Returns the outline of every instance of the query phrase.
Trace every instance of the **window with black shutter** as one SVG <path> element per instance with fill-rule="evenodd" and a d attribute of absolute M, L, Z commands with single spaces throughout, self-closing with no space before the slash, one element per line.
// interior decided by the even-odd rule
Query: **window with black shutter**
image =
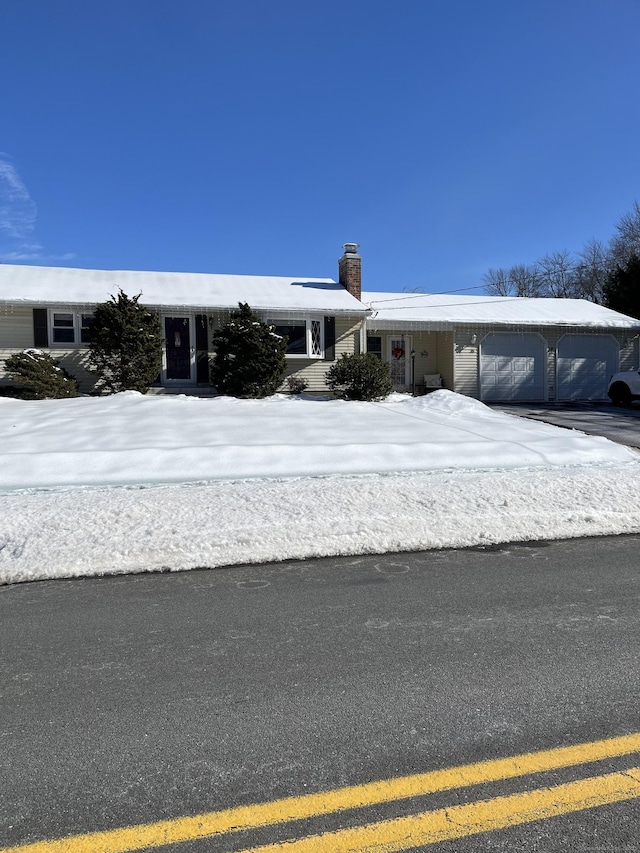
<path fill-rule="evenodd" d="M 335 317 L 329 316 L 324 316 L 324 360 L 331 361 L 335 360 Z"/>

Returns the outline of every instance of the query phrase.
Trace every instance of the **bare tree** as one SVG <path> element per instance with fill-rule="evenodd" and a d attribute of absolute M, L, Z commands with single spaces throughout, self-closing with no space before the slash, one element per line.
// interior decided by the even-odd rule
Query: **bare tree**
<path fill-rule="evenodd" d="M 534 265 L 525 265 L 521 264 L 512 266 L 509 271 L 509 276 L 512 281 L 516 296 L 525 297 L 538 297 L 542 295 L 542 290 L 538 273 Z"/>
<path fill-rule="evenodd" d="M 507 270 L 502 268 L 489 270 L 483 277 L 487 293 L 498 296 L 508 296 L 533 297 L 541 295 L 537 272 L 534 266 L 520 264 L 513 266 Z"/>
<path fill-rule="evenodd" d="M 580 297 L 599 304 L 604 304 L 604 288 L 614 265 L 610 253 L 601 241 L 593 238 L 585 244 L 578 256 L 578 263 L 574 271 L 574 275 L 576 290 Z"/>
<path fill-rule="evenodd" d="M 617 234 L 610 240 L 609 250 L 614 262 L 613 266 L 617 265 L 625 266 L 633 256 L 640 256 L 640 204 L 636 201 L 631 211 L 621 217 L 616 226 Z"/>
<path fill-rule="evenodd" d="M 503 296 L 516 295 L 508 273 L 505 269 L 495 269 L 491 268 L 482 276 L 485 287 L 487 293 L 494 296 Z"/>
<path fill-rule="evenodd" d="M 577 296 L 577 291 L 574 273 L 575 264 L 569 251 L 563 250 L 546 255 L 539 259 L 536 264 L 541 290 L 543 295 L 559 298 L 571 298 Z"/>

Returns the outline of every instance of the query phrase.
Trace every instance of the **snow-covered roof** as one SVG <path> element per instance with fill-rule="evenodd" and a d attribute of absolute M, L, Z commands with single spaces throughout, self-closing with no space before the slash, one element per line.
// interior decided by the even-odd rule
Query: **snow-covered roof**
<path fill-rule="evenodd" d="M 141 303 L 152 307 L 228 308 L 237 308 L 239 302 L 247 302 L 253 309 L 275 311 L 323 312 L 361 314 L 366 310 L 343 286 L 331 279 L 297 277 L 232 275 L 195 273 L 105 270 L 0 264 L 0 302 L 15 304 L 25 303 L 43 305 L 92 305 L 105 301 L 121 289 L 131 297 L 141 292 Z"/>
<path fill-rule="evenodd" d="M 640 328 L 640 321 L 586 300 L 572 299 L 509 297 L 481 295 L 420 294 L 412 293 L 363 292 L 362 301 L 374 311 L 368 325 L 377 328 L 398 328 L 410 326 L 435 330 L 446 330 L 458 325 L 474 325 L 509 326 L 518 325 L 571 326 L 609 328 Z"/>

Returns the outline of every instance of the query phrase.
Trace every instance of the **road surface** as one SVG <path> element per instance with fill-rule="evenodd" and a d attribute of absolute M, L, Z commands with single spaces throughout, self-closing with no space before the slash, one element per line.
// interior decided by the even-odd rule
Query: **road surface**
<path fill-rule="evenodd" d="M 411 839 L 375 849 L 416 849 L 463 853 L 480 850 L 545 851 L 639 850 L 640 817 L 640 536 L 498 546 L 484 549 L 332 559 L 184 573 L 38 582 L 0 588 L 0 849 L 29 848 L 30 853 L 63 853 L 107 850 L 253 851 L 294 838 L 307 845 L 283 850 L 336 853 L 339 844 L 382 843 L 390 831 Z"/>

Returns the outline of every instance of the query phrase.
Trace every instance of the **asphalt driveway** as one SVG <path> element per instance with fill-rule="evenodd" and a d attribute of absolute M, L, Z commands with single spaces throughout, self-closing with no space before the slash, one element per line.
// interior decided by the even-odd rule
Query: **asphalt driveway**
<path fill-rule="evenodd" d="M 570 402 L 561 403 L 490 403 L 491 407 L 504 412 L 522 417 L 538 420 L 564 428 L 579 430 L 588 434 L 603 436 L 613 441 L 640 450 L 640 404 L 633 404 L 627 408 L 615 407 L 610 402 Z"/>

